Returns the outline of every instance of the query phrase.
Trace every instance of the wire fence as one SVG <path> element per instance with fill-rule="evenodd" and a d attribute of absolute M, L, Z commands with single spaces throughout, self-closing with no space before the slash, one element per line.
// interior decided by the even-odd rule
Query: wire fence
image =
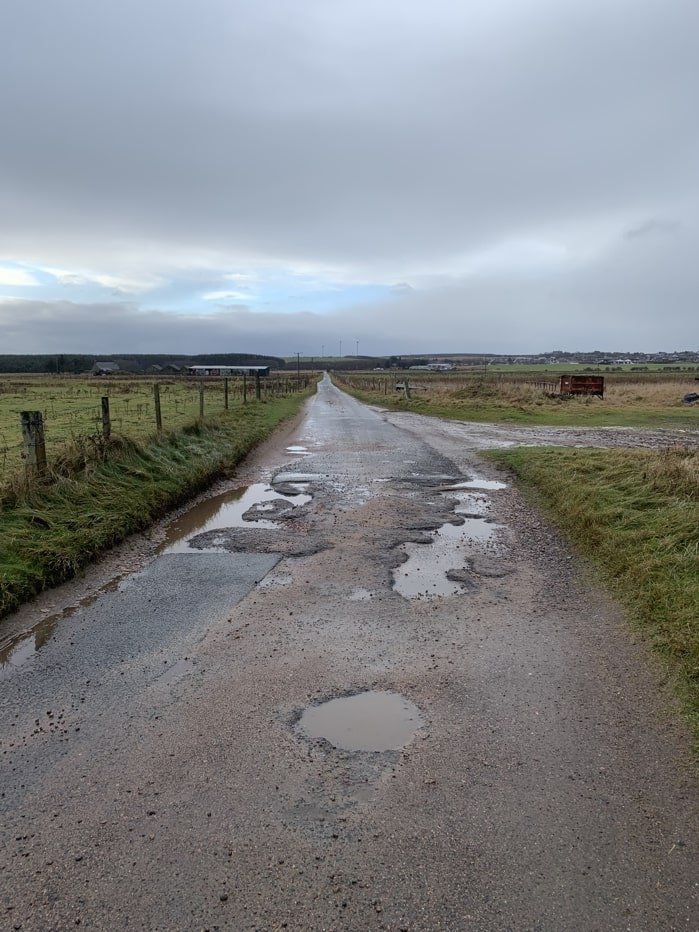
<path fill-rule="evenodd" d="M 147 441 L 160 431 L 173 431 L 227 411 L 233 415 L 239 406 L 289 394 L 308 386 L 308 376 L 295 377 L 263 377 L 257 380 L 253 377 L 207 378 L 198 382 L 190 379 L 154 380 L 125 380 L 95 384 L 87 380 L 50 380 L 30 377 L 0 380 L 0 487 L 36 465 L 34 460 L 36 437 L 23 435 L 22 412 L 39 412 L 42 431 L 41 440 L 47 467 L 52 467 L 79 445 L 102 442 L 111 436 L 119 436 L 138 441 Z"/>

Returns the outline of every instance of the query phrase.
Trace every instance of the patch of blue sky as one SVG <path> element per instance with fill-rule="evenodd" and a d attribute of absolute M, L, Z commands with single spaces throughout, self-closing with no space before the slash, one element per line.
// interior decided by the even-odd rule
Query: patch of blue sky
<path fill-rule="evenodd" d="M 333 280 L 332 276 L 319 276 L 282 269 L 257 269 L 253 271 L 230 272 L 221 270 L 199 269 L 155 275 L 129 275 L 101 274 L 5 261 L 0 261 L 0 296 L 48 301 L 68 301 L 85 304 L 109 303 L 117 301 L 134 303 L 145 309 L 155 309 L 180 313 L 210 313 L 224 306 L 241 306 L 256 312 L 292 313 L 307 312 L 323 314 L 345 307 L 388 299 L 394 292 L 392 286 L 368 282 L 350 282 Z"/>

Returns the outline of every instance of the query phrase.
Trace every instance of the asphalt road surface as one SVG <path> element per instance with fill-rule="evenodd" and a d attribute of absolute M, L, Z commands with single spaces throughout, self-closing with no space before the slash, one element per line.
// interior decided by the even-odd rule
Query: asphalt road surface
<path fill-rule="evenodd" d="M 200 930 L 699 930 L 699 795 L 684 732 L 661 670 L 551 528 L 477 455 L 479 447 L 514 442 L 607 443 L 658 442 L 658 435 L 608 431 L 507 431 L 376 411 L 354 401 L 325 380 L 293 432 L 246 464 L 237 478 L 109 566 L 103 590 L 89 593 L 89 579 L 39 600 L 4 625 L 0 657 L 2 850 L 0 856 L 0 928 L 30 930 L 97 929 Z M 59 613 L 67 592 L 76 608 Z"/>

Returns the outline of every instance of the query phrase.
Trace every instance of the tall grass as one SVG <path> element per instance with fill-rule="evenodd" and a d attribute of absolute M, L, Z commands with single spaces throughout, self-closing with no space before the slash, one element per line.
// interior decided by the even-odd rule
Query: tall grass
<path fill-rule="evenodd" d="M 585 426 L 646 426 L 699 430 L 699 405 L 689 406 L 682 403 L 681 398 L 696 389 L 696 384 L 689 375 L 684 381 L 659 377 L 638 379 L 627 377 L 607 378 L 604 399 L 593 396 L 565 398 L 557 394 L 557 382 L 541 382 L 547 375 L 530 378 L 492 375 L 438 376 L 422 373 L 406 372 L 398 376 L 359 374 L 333 375 L 341 386 L 362 400 L 400 410 L 465 420 L 529 424 Z M 409 400 L 394 384 L 403 385 L 406 379 L 410 383 L 412 396 Z"/>

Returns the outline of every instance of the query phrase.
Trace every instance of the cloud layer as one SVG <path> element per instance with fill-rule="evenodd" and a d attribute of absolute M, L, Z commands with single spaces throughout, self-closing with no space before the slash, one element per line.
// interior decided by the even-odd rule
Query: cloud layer
<path fill-rule="evenodd" d="M 699 344 L 695 320 L 699 139 L 694 90 L 699 84 L 699 6 L 691 0 L 494 0 L 333 4 L 323 0 L 256 0 L 150 1 L 39 0 L 2 11 L 6 47 L 0 57 L 0 121 L 6 130 L 0 156 L 0 333 L 9 351 L 100 350 L 213 349 L 222 344 L 264 352 L 291 352 L 291 344 L 360 339 L 366 352 L 455 349 L 523 352 L 554 345 L 576 347 L 679 348 Z"/>

